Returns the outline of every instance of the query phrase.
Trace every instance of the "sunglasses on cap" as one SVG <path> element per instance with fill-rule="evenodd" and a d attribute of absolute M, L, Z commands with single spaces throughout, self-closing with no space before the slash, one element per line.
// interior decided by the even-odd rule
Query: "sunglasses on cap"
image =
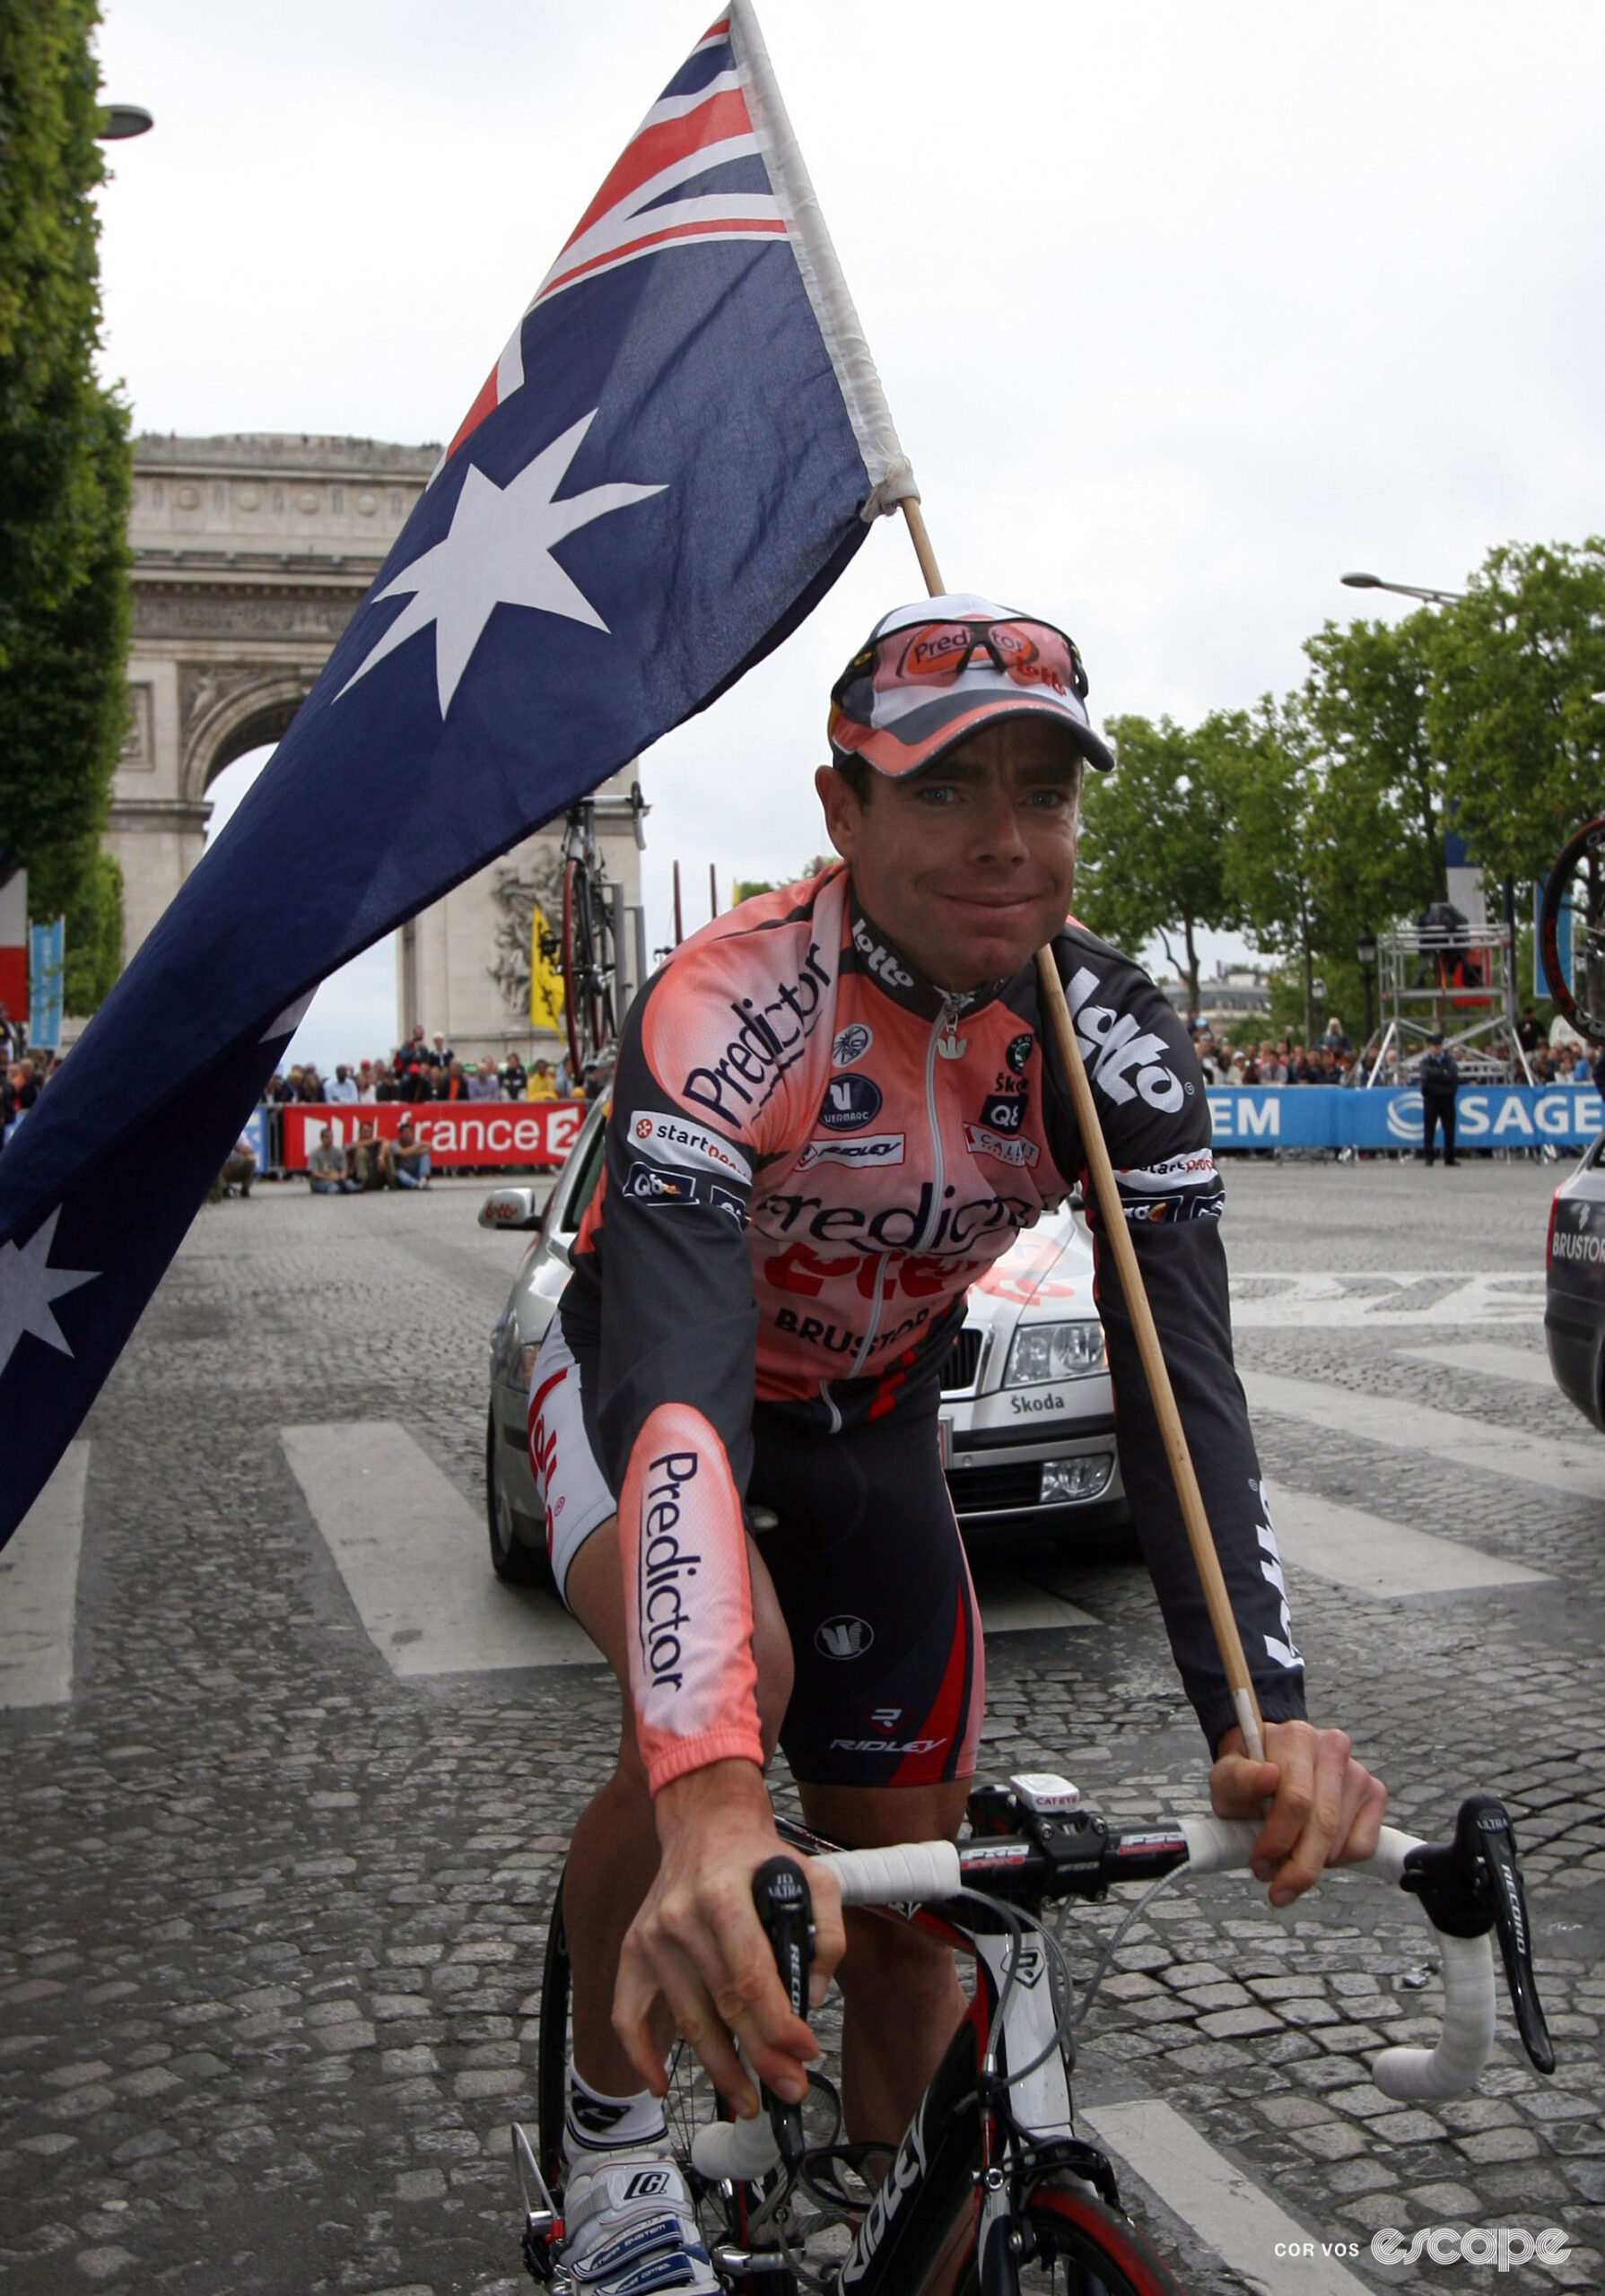
<path fill-rule="evenodd" d="M 899 688 L 939 690 L 955 685 L 979 656 L 999 674 L 1025 688 L 1045 687 L 1085 700 L 1089 687 L 1074 640 L 1054 626 L 1033 619 L 1009 618 L 978 620 L 943 619 L 913 623 L 887 631 L 867 645 L 853 658 L 832 689 L 832 702 L 842 706 L 849 688 L 869 672 L 874 691 L 882 692 Z"/>

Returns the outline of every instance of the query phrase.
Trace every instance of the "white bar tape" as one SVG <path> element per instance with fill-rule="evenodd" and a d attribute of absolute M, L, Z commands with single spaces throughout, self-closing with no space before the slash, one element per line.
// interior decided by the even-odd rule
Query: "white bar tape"
<path fill-rule="evenodd" d="M 865 1905 L 938 1901 L 954 1896 L 963 1886 L 958 1849 L 951 1841 L 931 1841 L 882 1848 L 840 1852 L 816 1858 L 812 1863 L 828 1869 L 837 1878 L 844 1905 Z"/>
<path fill-rule="evenodd" d="M 761 2111 L 752 2118 L 714 2122 L 699 2126 L 693 2133 L 691 2150 L 693 2165 L 701 2175 L 714 2182 L 756 2180 L 778 2164 L 780 2153 L 769 2116 Z"/>
<path fill-rule="evenodd" d="M 1199 1873 L 1245 1870 L 1251 1850 L 1261 1830 L 1258 1822 L 1206 1817 L 1184 1817 L 1179 1823 L 1188 1844 L 1191 1871 Z M 1405 1855 L 1421 1846 L 1417 1839 L 1384 1825 L 1374 1855 L 1359 1869 L 1396 1883 L 1402 1873 Z"/>
<path fill-rule="evenodd" d="M 1495 1977 L 1490 1935 L 1467 1939 L 1436 1933 L 1442 1957 L 1444 2002 L 1441 2036 L 1434 2050 L 1394 2046 L 1383 2051 L 1372 2065 L 1372 2081 L 1385 2095 L 1396 2100 L 1442 2100 L 1460 2095 L 1473 2088 L 1491 2052 L 1495 2035 Z"/>
<path fill-rule="evenodd" d="M 1434 1930 L 1442 1956 L 1444 1996 L 1442 2034 L 1434 2049 L 1392 2047 L 1380 2053 L 1372 2068 L 1372 2081 L 1385 2095 L 1396 2100 L 1442 2100 L 1468 2092 L 1475 2084 L 1491 2053 L 1495 2031 L 1495 1976 L 1490 1938 L 1461 1939 Z M 1191 1871 L 1205 1873 L 1243 1869 L 1260 1829 L 1254 1823 L 1207 1817 L 1182 1819 L 1182 1828 L 1189 1845 Z M 1420 1846 L 1417 1840 L 1394 1828 L 1383 1827 L 1376 1851 L 1363 1870 L 1397 1884 L 1409 1852 Z"/>
<path fill-rule="evenodd" d="M 1262 1828 L 1252 1822 L 1224 1820 L 1211 1816 L 1184 1818 L 1179 1822 L 1188 1846 L 1190 1871 L 1199 1874 L 1242 1870 L 1247 1867 L 1249 1854 Z"/>

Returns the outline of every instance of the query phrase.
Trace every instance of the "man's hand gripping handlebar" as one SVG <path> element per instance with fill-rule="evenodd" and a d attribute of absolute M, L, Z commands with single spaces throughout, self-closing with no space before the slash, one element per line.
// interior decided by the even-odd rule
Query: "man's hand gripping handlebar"
<path fill-rule="evenodd" d="M 1385 1826 L 1373 1857 L 1348 1870 L 1368 1872 L 1417 1897 L 1439 1939 L 1444 1993 L 1442 2030 L 1433 2048 L 1387 2048 L 1373 2065 L 1372 2078 L 1383 2093 L 1397 2100 L 1444 2100 L 1467 2092 L 1483 2072 L 1494 2044 L 1496 2002 L 1491 1937 L 1497 1933 L 1520 2037 L 1535 2067 L 1551 2073 L 1555 2061 L 1534 1983 L 1528 1917 L 1508 1814 L 1494 1796 L 1478 1794 L 1461 1804 L 1452 1843 L 1434 1848 Z M 844 1906 L 939 1903 L 967 1889 L 1026 1900 L 1103 1896 L 1113 1880 L 1152 1880 L 1185 1865 L 1196 1874 L 1247 1870 L 1261 1830 L 1257 1822 L 1200 1816 L 1160 1829 L 1116 1831 L 1091 1811 L 1030 1818 L 998 1789 L 990 1789 L 1021 1831 L 990 1830 L 962 1844 L 937 1841 L 833 1854 L 810 1861 L 833 1876 Z M 702 2127 L 693 2138 L 693 2162 L 710 2179 L 756 2179 L 793 2155 L 800 2138 L 797 2112 L 764 2092 L 768 2115 Z M 806 1890 L 799 1869 L 778 1858 L 764 1872 L 789 1874 L 779 1892 L 754 1890 L 760 1914 L 792 1987 L 807 1983 L 798 1939 L 807 1939 Z"/>

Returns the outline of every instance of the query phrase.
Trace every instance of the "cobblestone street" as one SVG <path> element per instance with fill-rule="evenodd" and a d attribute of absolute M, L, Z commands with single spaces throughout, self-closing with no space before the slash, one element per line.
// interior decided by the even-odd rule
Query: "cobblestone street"
<path fill-rule="evenodd" d="M 406 1674 L 359 1613 L 286 1453 L 283 1430 L 360 1427 L 404 1463 L 420 1452 L 481 1521 L 487 1339 L 518 1258 L 518 1240 L 474 1225 L 483 1187 L 458 1181 L 420 1196 L 314 1199 L 287 1184 L 205 1209 L 89 1422 L 71 1698 L 1 1716 L 0 1834 L 7 1881 L 0 1990 L 0 2283 L 22 2296 L 99 2286 L 183 2296 L 512 2296 L 522 2278 L 507 2123 L 529 2117 L 544 1919 L 570 1825 L 606 1769 L 617 1711 L 602 1669 L 575 1663 L 466 1674 Z M 1430 2109 L 1393 2107 L 1366 2078 L 1375 2050 L 1436 2023 L 1430 1938 L 1408 1900 L 1345 1874 L 1284 1917 L 1244 1880 L 1177 1885 L 1135 1926 L 1081 2035 L 1077 2100 L 1116 2149 L 1138 2107 L 1164 2105 L 1309 2236 L 1314 2257 L 1226 2257 L 1196 2213 L 1133 2196 L 1196 2291 L 1487 2286 L 1489 2268 L 1377 2263 L 1372 2234 L 1441 2224 L 1564 2228 L 1570 2260 L 1497 2274 L 1506 2288 L 1605 2287 L 1601 2020 L 1605 2020 L 1605 1443 L 1548 1384 L 1540 1318 L 1545 1218 L 1562 1167 L 1474 1161 L 1448 1174 L 1382 1160 L 1348 1166 L 1244 1160 L 1226 1170 L 1238 1341 L 1318 1719 L 1340 1720 L 1393 1789 L 1393 1822 L 1441 1839 L 1463 1792 L 1496 1789 L 1516 1815 L 1558 2072 L 1546 2081 L 1526 2065 L 1503 1995 L 1496 2058 L 1474 2098 Z M 989 1644 L 988 1773 L 1060 1767 L 1111 1814 L 1148 1817 L 1202 1806 L 1203 1754 L 1139 1564 L 1063 1552 L 1010 1561 L 1095 1620 L 1097 1631 L 999 1632 Z M 1449 1591 L 1375 1591 L 1314 1567 L 1335 1526 L 1369 1522 L 1461 1551 L 1482 1579 Z M 462 1543 L 463 1580 L 513 1617 L 550 1607 L 541 1594 L 496 1587 L 479 1529 Z M 1089 1974 L 1121 1909 L 1107 1906 L 1067 1928 L 1073 1968 Z"/>

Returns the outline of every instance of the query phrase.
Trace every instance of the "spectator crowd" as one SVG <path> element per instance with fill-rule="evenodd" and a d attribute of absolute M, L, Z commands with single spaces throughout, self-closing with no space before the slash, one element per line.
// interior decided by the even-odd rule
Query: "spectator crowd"
<path fill-rule="evenodd" d="M 1365 1047 L 1356 1049 L 1339 1017 L 1334 1015 L 1313 1048 L 1284 1039 L 1240 1043 L 1217 1039 L 1207 1023 L 1196 1024 L 1192 1036 L 1208 1084 L 1225 1087 L 1365 1084 L 1368 1075 Z M 1518 1027 L 1518 1039 L 1533 1084 L 1591 1086 L 1605 1093 L 1605 1046 L 1588 1044 L 1570 1031 L 1547 1039 L 1529 1005 Z M 1391 1046 L 1383 1058 L 1380 1083 L 1392 1089 L 1414 1080 L 1420 1048 L 1407 1048 L 1402 1055 Z"/>
<path fill-rule="evenodd" d="M 606 1076 L 594 1065 L 571 1077 L 566 1060 L 523 1062 L 517 1054 L 464 1063 L 438 1031 L 431 1038 L 421 1022 L 394 1052 L 353 1065 L 340 1063 L 327 1079 L 310 1061 L 274 1074 L 262 1096 L 269 1118 L 270 1169 L 277 1169 L 277 1109 L 290 1103 L 337 1107 L 399 1102 L 529 1102 L 595 1098 L 606 1089 Z M 1359 1085 L 1366 1082 L 1365 1058 L 1335 1014 L 1313 1047 L 1287 1038 L 1233 1042 L 1201 1022 L 1192 1024 L 1194 1042 L 1208 1084 L 1221 1087 Z M 341 1147 L 326 1129 L 323 1161 L 310 1176 L 317 1193 L 427 1186 L 430 1155 L 408 1121 L 394 1141 L 378 1138 L 376 1125 L 359 1123 L 356 1139 Z M 1529 1005 L 1517 1032 L 1528 1072 L 1534 1084 L 1592 1086 L 1605 1095 L 1605 1046 L 1586 1044 L 1557 1022 L 1548 1036 Z M 13 1135 L 63 1062 L 56 1051 L 27 1048 L 24 1028 L 0 1005 L 0 1143 Z M 1378 1083 L 1392 1088 L 1415 1080 L 1417 1053 L 1389 1050 Z M 249 1190 L 242 1162 L 249 1144 L 242 1141 L 213 1193 Z"/>
<path fill-rule="evenodd" d="M 355 1065 L 337 1064 L 333 1078 L 325 1078 L 312 1063 L 292 1066 L 272 1078 L 263 1098 L 268 1106 L 295 1102 L 334 1106 L 391 1102 L 538 1101 L 575 1097 L 593 1098 L 600 1084 L 597 1071 L 589 1070 L 577 1081 L 569 1076 L 566 1060 L 555 1065 L 538 1058 L 528 1066 L 513 1053 L 499 1064 L 488 1057 L 465 1065 L 438 1031 L 429 1039 L 419 1022 L 406 1043 L 388 1055 Z"/>
<path fill-rule="evenodd" d="M 275 1167 L 281 1154 L 279 1110 L 291 1103 L 339 1109 L 380 1104 L 543 1102 L 576 1098 L 592 1099 L 606 1088 L 600 1070 L 589 1066 L 575 1084 L 565 1063 L 536 1059 L 528 1065 L 514 1053 L 499 1063 L 488 1057 L 464 1064 L 438 1032 L 429 1039 L 421 1022 L 393 1053 L 357 1064 L 338 1064 L 327 1078 L 310 1061 L 274 1074 L 263 1096 Z M 381 1136 L 376 1118 L 357 1118 L 355 1136 L 341 1142 L 331 1125 L 322 1126 L 318 1144 L 308 1153 L 307 1177 L 313 1194 L 329 1195 L 426 1187 L 430 1185 L 431 1154 L 410 1114 L 403 1117 L 395 1137 Z"/>
<path fill-rule="evenodd" d="M 12 1017 L 5 1004 L 0 1002 L 0 1142 L 4 1141 L 31 1109 L 60 1062 L 55 1051 L 28 1049 L 23 1022 Z"/>

